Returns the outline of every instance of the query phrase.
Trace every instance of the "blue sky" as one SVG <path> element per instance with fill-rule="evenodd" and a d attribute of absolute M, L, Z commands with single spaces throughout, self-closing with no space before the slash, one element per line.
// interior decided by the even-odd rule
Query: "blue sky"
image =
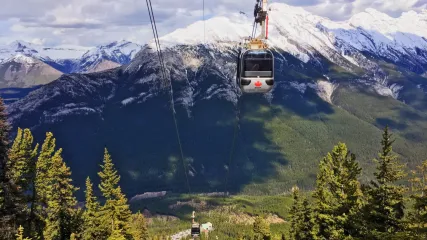
<path fill-rule="evenodd" d="M 11 0 L 1 2 L 0 15 L 0 44 L 6 44 L 15 40 L 22 40 L 47 46 L 66 45 L 92 46 L 109 42 L 125 39 L 139 43 L 143 43 L 152 38 L 152 34 L 145 0 Z M 418 11 L 427 7 L 427 0 L 277 0 L 269 2 L 280 2 L 295 6 L 300 6 L 315 14 L 337 20 L 345 20 L 357 13 L 363 11 L 367 8 L 373 8 L 397 18 L 402 12 L 412 10 Z M 177 28 L 184 27 L 195 21 L 202 19 L 202 0 L 191 1 L 187 0 L 151 0 L 160 36 L 168 33 Z M 251 15 L 256 0 L 205 0 L 205 14 L 206 18 L 213 16 L 243 11 Z"/>

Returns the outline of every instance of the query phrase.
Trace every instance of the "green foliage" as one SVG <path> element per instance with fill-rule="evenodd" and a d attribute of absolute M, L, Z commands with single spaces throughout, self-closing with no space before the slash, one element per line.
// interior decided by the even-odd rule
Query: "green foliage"
<path fill-rule="evenodd" d="M 102 171 L 98 173 L 101 179 L 99 187 L 103 195 L 106 200 L 105 204 L 100 208 L 99 215 L 102 229 L 106 234 L 117 237 L 121 237 L 120 233 L 127 237 L 130 233 L 128 224 L 131 216 L 131 212 L 125 196 L 122 192 L 120 187 L 118 184 L 120 177 L 114 167 L 111 157 L 106 148 L 105 147 L 104 154 L 104 159 L 102 167 Z"/>
<path fill-rule="evenodd" d="M 137 213 L 132 215 L 130 222 L 130 228 L 131 234 L 134 240 L 148 240 L 148 232 L 147 223 L 145 219 L 144 215 L 139 212 Z"/>
<path fill-rule="evenodd" d="M 376 239 L 380 239 L 379 234 L 384 233 L 394 234 L 404 230 L 405 226 L 403 221 L 404 215 L 404 198 L 403 198 L 406 188 L 402 186 L 395 185 L 397 181 L 401 180 L 406 176 L 402 165 L 398 162 L 397 157 L 392 151 L 392 145 L 394 141 L 392 139 L 387 126 L 384 130 L 381 143 L 383 148 L 379 154 L 379 160 L 375 159 L 377 166 L 377 170 L 375 173 L 376 180 L 367 185 L 365 190 L 367 197 L 367 203 L 364 211 L 364 215 L 365 226 L 367 230 L 367 235 Z"/>
<path fill-rule="evenodd" d="M 93 193 L 93 185 L 88 177 L 86 180 L 85 203 L 85 210 L 83 214 L 83 230 L 82 239 L 87 240 L 95 240 L 102 239 L 101 232 L 102 234 L 102 230 L 100 226 L 99 216 L 99 204 L 96 197 Z"/>
<path fill-rule="evenodd" d="M 175 203 L 177 199 L 204 201 L 216 209 L 200 214 L 199 219 L 213 223 L 215 231 L 209 234 L 210 239 L 249 239 L 253 240 L 266 239 L 286 239 L 288 228 L 291 239 L 410 239 L 423 239 L 427 233 L 427 161 L 418 166 L 411 181 L 413 191 L 411 197 L 414 202 L 407 226 L 404 221 L 404 198 L 405 188 L 395 184 L 403 180 L 406 175 L 392 150 L 393 141 L 387 127 L 383 133 L 382 146 L 377 162 L 376 180 L 365 186 L 363 194 L 358 180 L 361 170 L 354 154 L 349 153 L 346 144 L 340 143 L 320 161 L 314 195 L 314 205 L 295 187 L 292 192 L 292 200 L 287 196 L 234 196 L 227 198 L 220 198 L 189 195 L 182 195 L 162 200 L 165 206 L 160 206 L 160 212 L 168 211 L 170 204 Z M 47 133 L 37 163 L 33 163 L 37 153 L 37 145 L 33 149 L 33 138 L 29 130 L 18 129 L 18 134 L 9 153 L 9 160 L 2 160 L 0 175 L 3 181 L 0 190 L 0 214 L 0 221 L 1 239 L 28 239 L 22 226 L 12 229 L 10 223 L 16 223 L 20 208 L 13 201 L 19 200 L 25 203 L 22 194 L 24 190 L 32 191 L 31 185 L 35 181 L 36 187 L 32 193 L 34 197 L 27 200 L 35 203 L 38 221 L 34 230 L 27 230 L 34 239 L 78 239 L 111 240 L 168 239 L 171 234 L 180 230 L 188 229 L 187 213 L 191 208 L 173 210 L 182 220 L 171 222 L 152 219 L 150 225 L 140 212 L 132 215 L 127 200 L 119 185 L 120 177 L 114 166 L 110 155 L 105 148 L 102 170 L 98 173 L 101 179 L 99 187 L 106 202 L 101 206 L 95 194 L 90 179 L 86 178 L 85 205 L 84 211 L 76 207 L 77 202 L 73 193 L 78 189 L 72 185 L 71 172 L 62 159 L 62 149 L 55 151 L 55 140 L 51 133 Z M 273 213 L 285 218 L 290 217 L 290 223 L 270 224 L 263 217 L 256 217 L 254 225 L 232 222 L 231 215 L 245 213 L 249 215 L 261 215 Z M 160 201 L 146 200 L 151 202 L 148 208 L 157 207 Z M 5 209 L 5 205 L 15 207 L 10 209 Z M 285 207 L 293 203 L 289 211 Z M 38 231 L 41 226 L 44 237 Z M 203 233 L 200 239 L 208 239 Z M 31 216 L 31 212 L 21 212 Z M 47 224 L 42 226 L 41 221 Z"/>
<path fill-rule="evenodd" d="M 357 217 L 357 215 L 362 206 L 362 193 L 358 179 L 361 169 L 356 161 L 355 155 L 350 153 L 344 143 L 340 143 L 333 148 L 332 153 L 328 153 L 326 157 L 321 160 L 319 167 L 319 171 L 316 183 L 316 189 L 313 196 L 316 202 L 315 209 L 315 214 L 316 222 L 318 226 L 317 233 L 320 238 L 331 239 L 340 239 L 357 234 L 357 227 L 354 221 Z"/>
<path fill-rule="evenodd" d="M 9 127 L 6 116 L 5 107 L 3 103 L 3 99 L 0 98 L 0 234 L 0 239 L 10 239 L 14 238 L 16 231 L 16 225 L 19 220 L 19 216 L 22 212 L 22 206 L 16 201 L 22 198 L 19 188 L 12 178 L 13 174 L 8 167 L 9 165 L 8 152 L 9 148 L 8 143 Z"/>
<path fill-rule="evenodd" d="M 256 218 L 253 227 L 254 236 L 254 240 L 267 240 L 271 239 L 270 227 L 269 223 L 265 221 L 266 220 L 259 216 L 257 217 Z"/>
<path fill-rule="evenodd" d="M 76 234 L 74 233 L 73 232 L 70 236 L 70 240 L 76 240 Z"/>
<path fill-rule="evenodd" d="M 413 172 L 412 170 L 413 176 L 410 181 L 412 186 L 411 185 L 412 193 L 411 197 L 415 202 L 413 206 L 413 209 L 410 214 L 410 218 L 413 224 L 412 230 L 417 234 L 427 234 L 427 159 Z"/>
<path fill-rule="evenodd" d="M 17 135 L 10 150 L 8 155 L 9 157 L 8 167 L 12 181 L 16 183 L 18 192 L 15 201 L 19 208 L 26 211 L 28 203 L 33 204 L 32 197 L 31 196 L 26 196 L 26 193 L 32 193 L 35 179 L 35 167 L 38 148 L 38 143 L 33 149 L 33 143 L 34 139 L 30 130 L 18 128 Z M 22 216 L 21 221 L 27 225 L 29 233 L 31 231 L 32 223 L 32 219 L 28 219 L 26 216 Z M 26 215 L 26 212 L 22 212 L 21 215 Z"/>
<path fill-rule="evenodd" d="M 52 158 L 55 151 L 56 141 L 51 132 L 47 132 L 46 137 L 42 146 L 36 165 L 36 178 L 35 182 L 36 186 L 37 200 L 40 205 L 45 205 L 46 203 L 47 188 L 49 187 L 45 184 L 49 181 L 45 181 L 49 178 L 49 171 L 51 168 L 52 162 Z"/>
<path fill-rule="evenodd" d="M 20 225 L 18 229 L 18 231 L 16 235 L 16 240 L 32 240 L 29 238 L 24 238 L 24 228 Z"/>
<path fill-rule="evenodd" d="M 56 140 L 51 132 L 47 132 L 38 157 L 35 168 L 35 177 L 34 182 L 35 188 L 32 194 L 30 216 L 30 229 L 34 224 L 35 233 L 33 234 L 41 238 L 45 227 L 45 221 L 43 220 L 47 218 L 46 210 L 44 210 L 47 206 L 47 192 L 49 181 L 49 170 L 52 164 L 52 158 L 55 151 L 55 145 Z"/>
<path fill-rule="evenodd" d="M 106 199 L 111 199 L 117 196 L 117 190 L 118 192 L 117 186 L 120 180 L 120 177 L 117 172 L 114 168 L 110 154 L 109 154 L 107 149 L 105 147 L 104 152 L 104 156 L 103 165 L 101 165 L 102 171 L 98 173 L 98 174 L 101 179 L 101 183 L 99 184 L 99 188 Z"/>
<path fill-rule="evenodd" d="M 296 237 L 295 239 L 304 240 L 312 240 L 317 239 L 316 235 L 316 227 L 315 229 L 316 224 L 314 218 L 312 210 L 307 199 L 304 199 L 302 205 L 302 220 L 300 223 L 299 228 L 299 232 L 297 232 Z"/>
<path fill-rule="evenodd" d="M 123 229 L 114 228 L 112 231 L 111 235 L 106 239 L 108 240 L 126 240 L 125 233 L 124 234 Z"/>
<path fill-rule="evenodd" d="M 18 185 L 19 189 L 23 192 L 29 190 L 29 186 L 33 183 L 33 179 L 35 163 L 35 159 L 37 155 L 38 143 L 33 149 L 33 137 L 31 131 L 25 128 L 23 132 L 21 128 L 18 128 L 17 135 L 9 152 L 9 168 L 11 175 L 11 179 Z"/>
<path fill-rule="evenodd" d="M 301 225 L 303 218 L 302 213 L 303 215 L 303 211 L 301 198 L 299 188 L 296 186 L 292 188 L 292 190 L 293 202 L 292 207 L 289 213 L 289 218 L 291 219 L 290 224 L 290 236 L 294 239 L 300 239 L 297 237 L 298 233 L 301 231 Z"/>
<path fill-rule="evenodd" d="M 43 234 L 46 240 L 53 239 L 65 239 L 69 237 L 73 231 L 73 217 L 76 213 L 75 207 L 77 202 L 74 196 L 74 192 L 79 189 L 72 185 L 71 172 L 64 162 L 61 156 L 62 152 L 62 149 L 58 149 L 52 158 L 51 166 L 48 171 L 45 188 L 46 192 L 47 207 L 46 212 L 47 212 L 46 225 Z"/>

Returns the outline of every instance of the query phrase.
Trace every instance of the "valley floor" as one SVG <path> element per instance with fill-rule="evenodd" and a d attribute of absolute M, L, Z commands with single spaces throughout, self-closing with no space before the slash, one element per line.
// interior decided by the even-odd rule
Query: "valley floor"
<path fill-rule="evenodd" d="M 156 235 L 161 234 L 175 237 L 172 239 L 178 239 L 188 234 L 191 223 L 191 215 L 193 210 L 197 212 L 195 221 L 202 223 L 211 222 L 214 230 L 210 233 L 210 237 L 221 239 L 236 239 L 239 234 L 243 234 L 250 233 L 256 216 L 264 216 L 270 224 L 272 234 L 278 236 L 287 231 L 288 225 L 288 212 L 292 203 L 291 195 L 261 196 L 235 195 L 226 197 L 218 196 L 185 195 L 175 194 L 168 194 L 163 197 L 151 199 L 145 199 L 132 202 L 131 207 L 134 212 L 141 211 L 148 219 L 150 235 Z"/>

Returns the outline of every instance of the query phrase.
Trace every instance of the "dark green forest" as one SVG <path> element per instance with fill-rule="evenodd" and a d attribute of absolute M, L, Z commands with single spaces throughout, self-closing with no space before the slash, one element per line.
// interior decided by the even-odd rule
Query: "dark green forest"
<path fill-rule="evenodd" d="M 290 196 L 271 196 L 276 204 L 274 209 L 267 200 L 251 209 L 254 221 L 250 224 L 235 224 L 229 221 L 228 212 L 213 212 L 203 215 L 203 219 L 213 223 L 215 229 L 207 235 L 202 234 L 199 239 L 245 239 L 249 240 L 284 239 L 300 240 L 309 239 L 427 239 L 427 160 L 422 163 L 415 169 L 408 169 L 393 151 L 394 138 L 387 126 L 377 140 L 382 144 L 372 164 L 376 165 L 371 182 L 361 182 L 362 169 L 358 162 L 357 153 L 351 152 L 345 143 L 340 142 L 320 160 L 314 191 L 302 191 L 296 185 L 292 188 Z M 0 99 L 0 240 L 25 239 L 67 240 L 72 239 L 116 240 L 145 239 L 170 239 L 171 231 L 188 229 L 190 225 L 183 222 L 163 223 L 152 222 L 140 212 L 145 206 L 132 208 L 120 185 L 120 176 L 114 165 L 113 158 L 105 147 L 102 163 L 99 167 L 98 177 L 99 185 L 94 187 L 93 179 L 86 178 L 85 189 L 80 189 L 73 185 L 71 170 L 66 164 L 62 156 L 62 148 L 56 145 L 54 134 L 48 131 L 42 144 L 36 143 L 30 129 L 18 129 L 15 139 L 10 141 L 10 132 L 3 102 Z M 271 224 L 267 220 L 266 212 L 273 212 L 286 219 L 282 224 Z M 76 196 L 77 191 L 83 191 L 85 196 L 84 203 L 78 202 Z M 225 197 L 219 202 L 224 204 L 234 197 Z"/>

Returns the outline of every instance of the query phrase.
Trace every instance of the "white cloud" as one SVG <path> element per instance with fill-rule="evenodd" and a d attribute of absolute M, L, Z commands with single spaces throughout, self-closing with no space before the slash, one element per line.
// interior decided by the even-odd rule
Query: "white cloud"
<path fill-rule="evenodd" d="M 141 0 L 22 0 L 16 1 L 9 0 L 1 2 L 0 15 L 0 44 L 18 39 L 48 45 L 71 44 L 75 45 L 90 46 L 101 44 L 117 40 L 126 39 L 140 43 L 143 43 L 152 38 L 151 27 L 147 10 L 146 2 Z M 281 2 L 289 4 L 302 6 L 310 12 L 336 20 L 344 20 L 359 12 L 371 7 L 395 17 L 399 16 L 404 11 L 426 8 L 427 0 L 293 0 L 272 0 L 272 2 Z M 202 12 L 203 1 L 175 0 L 152 0 L 153 7 L 159 34 L 160 36 L 198 20 L 202 19 Z M 223 15 L 232 12 L 245 11 L 248 15 L 252 15 L 255 0 L 248 1 L 222 0 L 205 0 L 205 16 Z"/>

